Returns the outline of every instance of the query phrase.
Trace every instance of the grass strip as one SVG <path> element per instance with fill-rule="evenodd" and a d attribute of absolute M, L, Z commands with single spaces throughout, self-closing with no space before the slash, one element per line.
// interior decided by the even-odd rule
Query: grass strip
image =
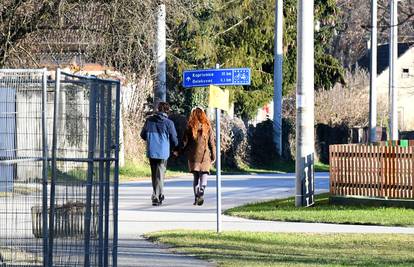
<path fill-rule="evenodd" d="M 227 210 L 224 214 L 251 219 L 275 221 L 302 222 L 333 223 L 344 224 L 374 225 L 393 226 L 414 226 L 414 209 L 391 207 L 350 206 L 346 205 L 329 205 L 329 194 L 320 194 L 316 196 L 315 206 L 307 208 L 296 208 L 294 197 L 250 204 L 245 205 Z"/>
<path fill-rule="evenodd" d="M 414 235 L 382 234 L 299 234 L 273 233 L 237 232 L 227 232 L 219 234 L 207 231 L 169 231 L 149 234 L 150 240 L 170 245 L 174 251 L 194 255 L 202 259 L 213 261 L 220 266 L 230 267 L 237 266 L 358 266 L 414 266 Z"/>

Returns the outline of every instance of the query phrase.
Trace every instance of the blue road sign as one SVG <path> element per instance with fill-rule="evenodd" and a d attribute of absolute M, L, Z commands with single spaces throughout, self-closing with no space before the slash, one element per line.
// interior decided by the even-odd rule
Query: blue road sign
<path fill-rule="evenodd" d="M 250 68 L 232 68 L 230 69 L 217 69 L 195 70 L 190 70 L 184 71 L 183 76 L 183 86 L 187 88 L 194 87 L 203 87 L 211 85 L 231 86 L 244 85 L 251 85 L 251 77 Z"/>

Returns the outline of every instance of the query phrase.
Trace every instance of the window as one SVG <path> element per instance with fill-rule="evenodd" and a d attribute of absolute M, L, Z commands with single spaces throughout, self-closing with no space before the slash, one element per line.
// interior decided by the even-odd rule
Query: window
<path fill-rule="evenodd" d="M 409 78 L 410 75 L 409 70 L 408 68 L 403 68 L 402 71 L 402 78 Z"/>

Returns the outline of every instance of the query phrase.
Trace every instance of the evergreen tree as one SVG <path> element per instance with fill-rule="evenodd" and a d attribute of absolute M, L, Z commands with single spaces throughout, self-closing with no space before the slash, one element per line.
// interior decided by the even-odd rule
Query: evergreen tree
<path fill-rule="evenodd" d="M 273 95 L 273 59 L 274 37 L 274 1 L 237 0 L 233 1 L 218 0 L 208 1 L 198 0 L 193 8 L 193 14 L 184 20 L 170 21 L 173 36 L 168 59 L 170 75 L 170 83 L 175 85 L 170 90 L 170 100 L 178 110 L 188 110 L 195 105 L 206 105 L 206 89 L 197 88 L 186 91 L 181 87 L 183 70 L 188 69 L 214 68 L 216 63 L 220 63 L 222 67 L 250 67 L 252 71 L 252 85 L 248 86 L 229 88 L 235 103 L 236 113 L 245 118 L 250 118 L 255 115 L 258 108 L 270 101 Z M 343 81 L 343 70 L 338 61 L 326 53 L 331 43 L 336 27 L 336 16 L 337 10 L 335 0 L 315 0 L 315 22 L 320 25 L 319 30 L 315 32 L 315 89 L 329 89 L 334 83 Z M 284 13 L 284 69 L 283 94 L 286 95 L 295 90 L 296 74 L 296 0 L 285 0 Z"/>

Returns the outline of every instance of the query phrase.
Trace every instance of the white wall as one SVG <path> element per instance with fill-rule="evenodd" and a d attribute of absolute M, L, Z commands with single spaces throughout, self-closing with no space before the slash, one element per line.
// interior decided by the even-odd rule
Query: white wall
<path fill-rule="evenodd" d="M 411 47 L 406 53 L 399 57 L 398 61 L 397 72 L 398 100 L 399 130 L 406 131 L 410 130 L 414 130 L 414 47 Z M 388 103 L 389 81 L 389 70 L 388 68 L 378 76 L 378 97 L 387 100 L 384 102 Z M 408 69 L 409 72 L 407 76 L 403 74 L 403 69 Z"/>

